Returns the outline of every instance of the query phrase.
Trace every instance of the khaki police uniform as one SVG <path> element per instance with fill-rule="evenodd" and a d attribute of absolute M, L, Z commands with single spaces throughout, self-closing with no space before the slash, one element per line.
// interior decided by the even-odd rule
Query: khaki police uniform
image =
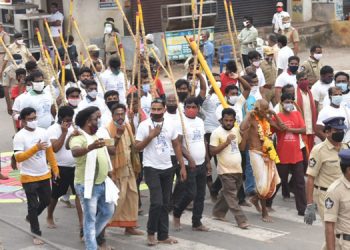
<path fill-rule="evenodd" d="M 271 102 L 273 99 L 274 101 L 275 93 L 275 88 L 274 86 L 276 81 L 277 75 L 277 68 L 274 62 L 272 62 L 270 63 L 265 60 L 264 59 L 261 63 L 260 68 L 262 69 L 265 79 L 266 85 L 272 86 L 272 88 L 271 89 L 265 88 L 265 95 L 266 101 Z"/>
<path fill-rule="evenodd" d="M 336 243 L 335 245 L 337 250 L 350 250 L 350 183 L 344 176 L 335 181 L 328 189 L 326 194 L 325 201 L 324 221 L 329 222 L 335 222 L 335 227 Z"/>
<path fill-rule="evenodd" d="M 5 31 L 1 31 L 3 32 L 0 32 L 0 36 L 3 40 L 6 46 L 9 46 L 10 44 L 10 38 L 8 34 L 8 33 L 5 32 Z M 4 48 L 2 47 L 4 46 L 0 46 L 0 55 L 4 55 L 6 53 Z"/>
<path fill-rule="evenodd" d="M 88 68 L 92 69 L 90 60 L 87 58 L 83 63 L 84 67 L 88 67 Z M 105 71 L 105 67 L 103 63 L 102 59 L 101 60 L 100 58 L 96 60 L 102 65 L 101 73 Z"/>
<path fill-rule="evenodd" d="M 338 154 L 340 149 L 338 149 L 327 139 L 321 143 L 314 146 L 310 154 L 309 163 L 306 174 L 314 177 L 314 187 L 313 198 L 314 202 L 316 202 L 319 214 L 323 222 L 324 219 L 324 204 L 325 200 L 326 192 L 328 188 L 334 181 L 342 176 L 340 165 L 340 160 Z M 348 148 L 345 143 L 341 148 Z"/>
<path fill-rule="evenodd" d="M 11 98 L 11 88 L 18 83 L 16 79 L 16 72 L 17 67 L 13 64 L 12 64 L 8 66 L 4 69 L 2 81 L 2 85 L 8 88 Z M 24 68 L 26 67 L 22 64 L 17 66 L 19 67 L 18 68 Z"/>
<path fill-rule="evenodd" d="M 313 84 L 317 81 L 320 80 L 320 70 L 323 66 L 321 62 L 314 59 L 310 57 L 310 58 L 303 63 L 300 68 L 300 71 L 305 73 L 308 80 Z"/>
<path fill-rule="evenodd" d="M 296 42 L 300 42 L 300 39 L 298 31 L 295 28 L 291 27 L 287 30 L 284 30 L 284 34 L 287 38 L 287 39 L 288 44 L 286 45 L 292 49 L 294 49 L 294 43 Z"/>
<path fill-rule="evenodd" d="M 105 54 L 106 64 L 108 64 L 108 62 L 111 56 L 117 56 L 117 49 L 115 43 L 115 36 L 117 36 L 118 42 L 119 43 L 120 43 L 121 39 L 118 35 L 119 34 L 115 33 L 117 35 L 110 34 L 105 34 L 104 39 L 104 46 Z M 119 46 L 119 44 L 117 45 Z"/>
<path fill-rule="evenodd" d="M 12 55 L 15 54 L 20 54 L 22 57 L 23 63 L 25 63 L 31 60 L 32 55 L 28 48 L 24 45 L 18 45 L 15 43 L 13 43 L 8 46 L 9 51 Z M 9 61 L 10 59 L 6 53 L 4 60 L 5 60 Z"/>

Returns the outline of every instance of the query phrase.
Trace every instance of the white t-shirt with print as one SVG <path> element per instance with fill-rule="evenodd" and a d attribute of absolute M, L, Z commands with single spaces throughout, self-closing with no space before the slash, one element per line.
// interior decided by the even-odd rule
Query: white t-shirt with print
<path fill-rule="evenodd" d="M 63 145 L 59 151 L 55 153 L 56 159 L 58 166 L 69 167 L 75 167 L 75 161 L 73 156 L 71 150 L 67 150 L 65 146 L 67 140 L 74 130 L 72 126 L 70 126 L 66 135 L 65 140 Z M 57 123 L 54 124 L 48 128 L 47 132 L 50 140 L 58 140 L 62 133 L 61 125 Z"/>
<path fill-rule="evenodd" d="M 203 120 L 197 117 L 195 119 L 191 119 L 186 117 L 184 117 L 184 121 L 188 146 L 188 151 L 192 157 L 195 162 L 196 166 L 203 164 L 205 161 L 206 152 L 205 141 L 204 134 L 205 136 L 204 124 Z M 186 165 L 188 165 L 188 161 L 184 157 L 184 161 Z M 183 146 L 187 147 L 186 146 L 185 140 L 183 140 Z"/>
<path fill-rule="evenodd" d="M 149 118 L 139 124 L 136 136 L 136 141 L 142 141 L 148 137 L 149 133 L 149 127 L 154 128 L 158 125 L 162 126 L 160 134 L 151 141 L 143 150 L 143 167 L 150 167 L 161 170 L 164 170 L 172 167 L 172 163 L 170 154 L 172 146 L 172 140 L 175 140 L 178 136 L 176 128 L 168 120 L 164 119 L 162 123 L 158 123 L 154 122 Z"/>
<path fill-rule="evenodd" d="M 151 108 L 152 100 L 152 96 L 149 92 L 146 97 L 146 95 L 144 95 L 140 98 L 141 102 L 141 107 L 143 111 L 144 111 L 148 118 L 149 116 L 150 118 Z"/>
<path fill-rule="evenodd" d="M 19 151 L 14 154 L 24 152 L 36 145 L 39 141 L 47 143 L 50 148 L 51 144 L 46 130 L 39 127 L 34 130 L 35 131 L 30 131 L 24 128 L 19 131 L 15 136 L 13 140 L 13 147 L 14 151 Z M 20 173 L 24 175 L 35 176 L 41 176 L 46 174 L 50 171 L 47 165 L 46 152 L 45 150 L 39 150 L 38 152 L 28 159 L 22 162 L 20 169 Z"/>

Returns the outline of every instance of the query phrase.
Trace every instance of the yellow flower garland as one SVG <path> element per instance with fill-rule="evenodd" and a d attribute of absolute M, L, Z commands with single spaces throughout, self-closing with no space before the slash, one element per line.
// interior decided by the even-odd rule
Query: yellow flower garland
<path fill-rule="evenodd" d="M 270 138 L 271 133 L 270 126 L 269 122 L 265 119 L 260 120 L 256 114 L 255 117 L 255 118 L 258 123 L 258 134 L 260 139 L 263 143 L 262 147 L 263 153 L 268 155 L 270 159 L 274 161 L 275 163 L 279 163 L 280 161 L 276 151 L 273 144 L 272 140 Z"/>

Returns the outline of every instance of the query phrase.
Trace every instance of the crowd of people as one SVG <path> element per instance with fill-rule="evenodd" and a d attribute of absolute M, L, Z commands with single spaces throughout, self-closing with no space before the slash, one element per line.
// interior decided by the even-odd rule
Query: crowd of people
<path fill-rule="evenodd" d="M 284 200 L 295 198 L 296 216 L 303 216 L 306 224 L 312 224 L 316 217 L 316 207 L 325 224 L 327 249 L 347 245 L 347 220 L 348 206 L 342 192 L 350 186 L 350 154 L 348 148 L 349 137 L 350 87 L 349 75 L 344 72 L 334 73 L 334 68 L 322 64 L 322 47 L 316 44 L 310 48 L 310 57 L 303 63 L 297 55 L 299 37 L 282 5 L 278 3 L 271 33 L 262 54 L 256 50 L 257 33 L 251 17 L 244 17 L 244 28 L 238 36 L 240 42 L 244 68 L 240 70 L 238 60 L 228 60 L 224 73 L 213 70 L 214 48 L 207 31 L 202 33 L 203 43 L 201 49 L 216 81 L 210 82 L 193 55 L 185 62 L 185 76 L 175 81 L 176 93 L 165 93 L 162 82 L 158 76 L 158 61 L 141 49 L 141 64 L 135 76 L 128 77 L 124 75 L 116 49 L 112 42 L 118 34 L 111 17 L 105 21 L 105 58 L 101 58 L 99 46 L 92 44 L 87 47 L 92 60 L 79 61 L 73 35 L 68 38 L 68 55 L 73 64 L 69 67 L 60 68 L 56 79 L 49 71 L 44 59 L 35 60 L 23 42 L 22 35 L 16 33 L 14 42 L 8 46 L 14 62 L 6 55 L 3 61 L 2 76 L 8 113 L 13 120 L 16 131 L 13 141 L 12 167 L 20 170 L 20 179 L 27 198 L 28 208 L 27 220 L 34 235 L 42 236 L 38 216 L 47 208 L 47 225 L 53 229 L 57 227 L 54 217 L 55 208 L 59 199 L 71 193 L 76 195 L 75 204 L 80 231 L 80 238 L 84 240 L 86 249 L 106 248 L 105 227 L 122 227 L 127 235 L 144 235 L 138 228 L 138 215 L 144 210 L 140 197 L 140 185 L 143 180 L 148 186 L 150 201 L 147 226 L 147 245 L 153 246 L 159 243 L 174 244 L 177 240 L 169 235 L 169 213 L 175 230 L 181 230 L 181 217 L 186 208 L 192 210 L 192 231 L 205 232 L 211 230 L 201 222 L 207 188 L 214 205 L 212 214 L 215 219 L 225 221 L 227 212 L 232 212 L 239 228 L 249 229 L 249 221 L 241 206 L 254 206 L 261 215 L 264 222 L 272 222 L 273 201 L 280 188 Z M 154 37 L 150 34 L 143 45 L 153 48 L 157 55 L 161 53 L 154 43 Z M 39 238 L 34 238 L 34 245 L 44 244 Z M 63 61 L 67 56 L 60 47 L 60 55 Z M 212 178 L 212 168 L 216 168 L 217 178 Z M 0 179 L 7 179 L 0 171 Z M 152 71 L 147 70 L 147 60 Z"/>

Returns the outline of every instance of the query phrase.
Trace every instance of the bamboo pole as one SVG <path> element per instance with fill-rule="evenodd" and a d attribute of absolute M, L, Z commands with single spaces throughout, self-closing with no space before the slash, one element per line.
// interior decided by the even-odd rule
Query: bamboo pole
<path fill-rule="evenodd" d="M 36 28 L 37 39 L 38 39 L 40 50 L 41 55 L 41 59 L 42 59 L 47 71 L 50 72 L 47 61 L 45 54 L 45 52 L 42 39 L 40 32 L 38 28 Z M 57 113 L 58 111 L 58 106 L 54 90 L 51 80 L 49 82 L 49 86 L 52 97 L 54 101 L 54 105 Z M 59 89 L 60 91 L 60 87 L 59 85 Z M 64 97 L 63 95 L 62 99 Z M 61 95 L 61 90 L 60 93 Z"/>
<path fill-rule="evenodd" d="M 77 82 L 77 78 L 74 70 L 74 67 L 69 55 L 68 50 L 64 41 L 64 39 L 62 34 L 59 30 L 59 35 L 61 40 L 62 46 L 64 50 L 66 55 L 68 55 L 67 57 L 68 61 L 71 66 L 71 70 L 73 75 L 74 81 Z M 65 62 L 64 63 L 65 65 Z"/>
<path fill-rule="evenodd" d="M 57 57 L 57 59 L 62 70 L 62 61 L 59 55 L 59 53 L 56 45 L 53 39 L 51 31 L 48 23 L 46 18 L 45 17 L 44 22 L 45 26 L 49 36 L 49 38 L 53 47 L 55 54 Z"/>
<path fill-rule="evenodd" d="M 135 50 L 133 63 L 132 76 L 132 80 L 131 85 L 135 85 L 136 69 L 137 65 L 138 67 L 138 73 L 140 66 L 137 64 L 139 64 L 140 50 L 139 31 L 139 15 L 137 11 L 136 16 L 136 24 L 135 35 L 136 37 Z M 132 92 L 131 99 L 130 109 L 132 112 L 133 108 L 133 106 L 134 96 Z"/>
<path fill-rule="evenodd" d="M 69 41 L 69 37 L 71 33 L 71 27 L 72 29 L 71 25 L 72 27 L 71 21 L 73 14 L 73 0 L 70 0 L 69 11 L 68 23 L 67 32 L 66 43 L 64 44 L 68 45 Z M 65 61 L 66 59 L 67 55 L 69 57 L 68 53 L 65 53 L 64 58 Z M 63 41 L 62 45 L 64 43 Z"/>
<path fill-rule="evenodd" d="M 87 46 L 80 32 L 77 22 L 74 18 L 72 18 L 73 24 L 74 27 L 83 45 L 84 49 L 91 64 L 91 66 L 94 72 L 95 73 L 98 80 L 101 88 L 104 94 L 106 92 L 105 89 L 105 88 L 100 78 L 95 66 L 94 65 L 90 55 L 88 51 Z"/>
<path fill-rule="evenodd" d="M 198 51 L 198 59 L 208 78 L 215 92 L 224 108 L 227 108 L 228 106 L 228 105 L 220 89 L 217 85 L 216 81 L 206 61 L 204 57 L 200 51 Z M 188 42 L 192 50 L 194 50 L 196 49 L 196 45 L 195 41 L 192 40 L 185 36 L 186 41 Z"/>
<path fill-rule="evenodd" d="M 155 86 L 153 81 L 152 74 L 150 67 L 149 56 L 149 50 L 148 46 L 146 42 L 146 38 L 144 23 L 142 8 L 140 0 L 138 0 L 137 3 L 139 15 L 141 31 L 143 41 L 144 45 L 145 53 L 145 65 L 148 73 L 148 77 L 150 81 L 151 87 L 151 93 L 153 98 L 155 98 L 156 90 Z"/>
<path fill-rule="evenodd" d="M 120 11 L 122 15 L 123 19 L 126 24 L 128 30 L 134 41 L 135 43 L 136 41 L 136 40 L 135 36 L 132 31 L 132 29 L 125 14 L 122 6 L 119 0 L 115 0 L 116 4 L 117 4 L 118 8 Z"/>
<path fill-rule="evenodd" d="M 191 0 L 191 4 L 192 20 L 193 35 L 193 39 L 195 39 L 195 32 L 196 34 L 195 30 L 196 28 L 195 21 L 195 16 L 197 15 L 196 11 L 197 13 L 197 0 Z"/>
<path fill-rule="evenodd" d="M 197 86 L 196 81 L 197 68 L 198 62 L 197 63 L 198 58 L 198 54 L 200 41 L 201 31 L 202 22 L 203 4 L 203 0 L 200 0 L 200 5 L 199 22 L 198 27 L 197 42 L 197 46 L 194 56 L 194 67 L 193 71 L 192 82 L 191 95 L 193 96 L 195 95 L 195 91 Z M 194 31 L 195 33 L 195 30 Z"/>
<path fill-rule="evenodd" d="M 0 42 L 6 53 L 10 59 L 13 64 L 14 64 L 17 70 L 18 66 L 13 57 L 11 53 L 5 44 L 2 37 L 0 37 Z"/>
<path fill-rule="evenodd" d="M 238 33 L 236 24 L 233 10 L 232 2 L 230 1 L 229 0 L 229 5 L 230 15 L 232 20 L 233 28 L 234 26 L 235 39 L 237 47 L 238 48 L 240 48 L 240 44 L 238 38 Z M 239 57 L 241 66 L 243 71 L 245 72 L 245 66 L 244 68 L 242 53 L 239 53 Z"/>

